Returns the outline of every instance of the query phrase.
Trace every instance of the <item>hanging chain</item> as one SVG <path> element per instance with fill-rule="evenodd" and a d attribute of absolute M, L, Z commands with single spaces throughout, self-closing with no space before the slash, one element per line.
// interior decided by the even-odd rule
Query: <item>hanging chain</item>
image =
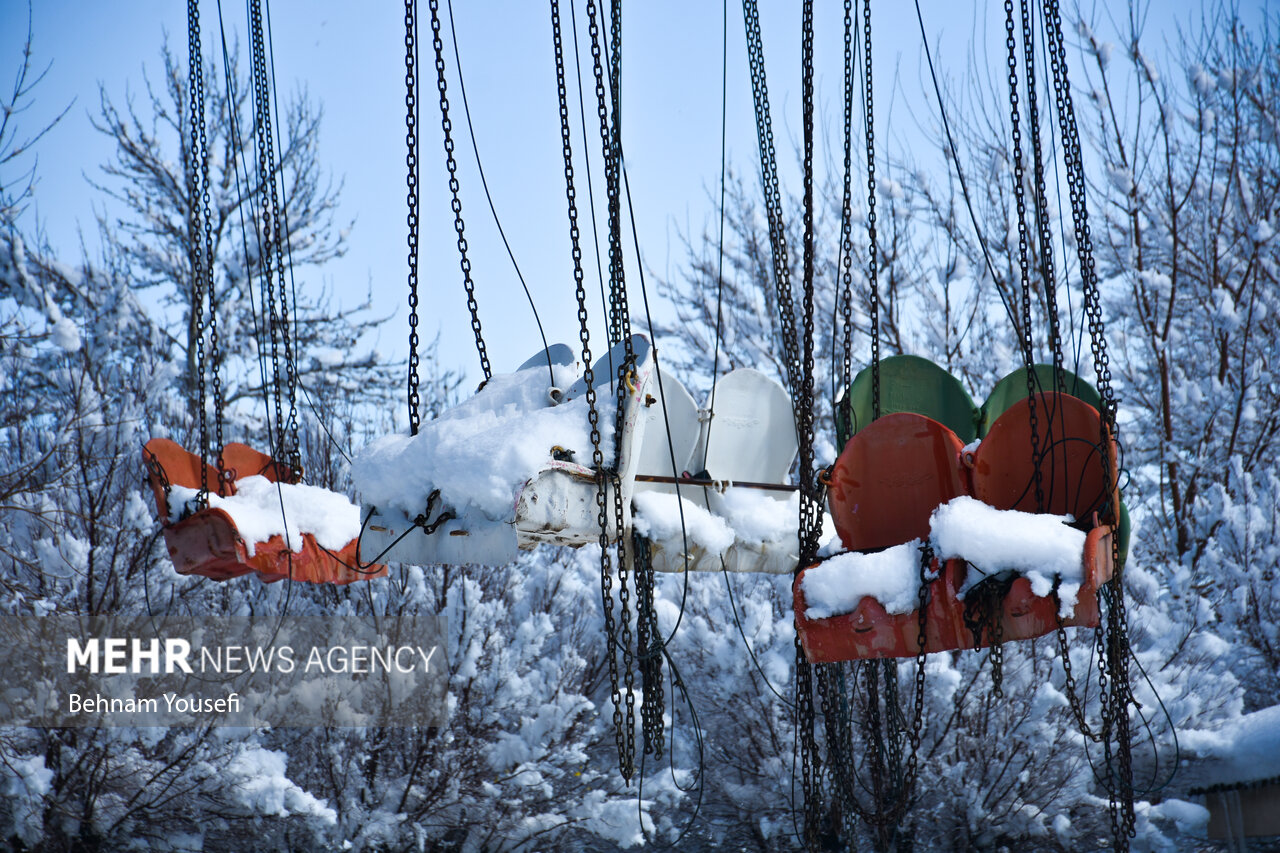
<path fill-rule="evenodd" d="M 206 159 L 203 116 L 204 100 L 198 0 L 188 0 L 190 132 L 189 150 L 185 166 L 186 189 L 188 201 L 188 260 L 192 275 L 190 294 L 191 306 L 191 325 L 194 335 L 200 457 L 203 463 L 209 459 L 210 451 L 206 409 L 206 362 L 203 307 L 207 294 L 206 275 L 207 261 L 201 236 L 201 213 L 198 202 L 203 187 L 200 164 Z M 208 502 L 208 466 L 201 464 L 200 488 L 195 501 L 197 508 L 204 508 Z"/>
<path fill-rule="evenodd" d="M 1111 545 L 1113 576 L 1099 591 L 1100 605 L 1106 603 L 1107 617 L 1105 629 L 1100 625 L 1094 635 L 1099 656 L 1101 732 L 1109 778 L 1109 807 L 1115 851 L 1129 850 L 1129 841 L 1136 833 L 1133 797 L 1129 709 L 1132 699 L 1128 668 L 1129 646 L 1118 539 L 1119 510 L 1116 497 L 1117 474 L 1110 452 L 1102 453 L 1107 504 L 1103 521 L 1112 525 Z M 1116 403 L 1106 345 L 1104 324 L 1086 201 L 1082 151 L 1069 82 L 1065 44 L 1058 0 L 1045 0 L 1045 25 L 1060 129 L 1063 140 L 1063 156 L 1093 358 L 1102 404 L 1101 440 L 1104 448 L 1109 448 L 1116 437 Z M 1118 780 L 1112 766 L 1113 738 L 1119 759 Z M 1110 675 L 1110 691 L 1104 679 Z"/>
<path fill-rule="evenodd" d="M 801 379 L 801 367 L 790 278 L 790 270 L 783 213 L 783 207 L 769 106 L 769 99 L 763 51 L 763 43 L 756 0 L 743 0 L 744 21 L 752 86 L 758 145 L 772 259 L 775 290 L 785 372 L 789 390 L 794 400 L 797 396 Z"/>
<path fill-rule="evenodd" d="M 1029 8 L 1028 0 L 1020 0 L 1023 48 L 1024 70 L 1027 83 L 1027 100 L 1035 189 L 1034 206 L 1038 240 L 1038 250 L 1049 330 L 1049 347 L 1054 367 L 1054 390 L 1065 392 L 1064 360 L 1057 302 L 1057 287 L 1054 265 L 1052 231 L 1050 224 L 1044 161 L 1041 141 L 1037 78 L 1036 73 L 1034 19 Z"/>
<path fill-rule="evenodd" d="M 417 435 L 420 425 L 419 365 L 418 306 L 419 200 L 418 196 L 419 170 L 417 131 L 418 120 L 417 37 L 416 0 L 405 0 L 405 22 L 406 144 L 407 148 L 406 163 L 408 245 L 409 331 L 408 386 L 409 426 L 411 435 Z"/>
<path fill-rule="evenodd" d="M 840 385 L 847 395 L 852 376 L 851 358 L 852 336 L 852 118 L 854 79 L 852 24 L 852 0 L 844 0 L 844 43 L 843 175 L 841 236 L 839 250 L 842 289 L 840 295 L 840 316 L 843 334 Z M 842 432 L 847 435 L 853 431 L 851 425 Z M 850 407 L 852 401 L 846 400 L 846 410 Z M 837 408 L 833 400 L 833 412 Z"/>
<path fill-rule="evenodd" d="M 471 269 L 460 197 L 460 185 L 457 175 L 457 165 L 454 153 L 455 146 L 452 138 L 446 78 L 438 0 L 429 0 L 430 22 L 435 60 L 446 164 L 449 177 L 448 181 L 460 262 L 470 319 L 482 371 L 486 381 L 491 378 L 491 368 L 482 332 Z"/>
<path fill-rule="evenodd" d="M 1025 177 L 1018 79 L 1018 65 L 1012 0 L 1005 0 L 1006 35 L 1014 190 L 1017 222 L 1021 309 L 1020 343 L 1025 368 L 1030 424 L 1031 461 L 1034 474 L 1035 511 L 1042 512 L 1046 509 L 1041 468 L 1039 424 L 1032 330 L 1029 242 L 1025 190 Z"/>
<path fill-rule="evenodd" d="M 285 247 L 286 234 L 281 209 L 283 190 L 277 174 L 284 164 L 277 163 L 272 115 L 270 75 L 263 26 L 261 0 L 250 0 L 250 35 L 252 51 L 252 72 L 257 123 L 257 141 L 263 210 L 262 246 L 265 293 L 269 295 L 267 319 L 270 328 L 279 460 L 287 466 L 295 481 L 301 474 L 301 463 L 298 412 L 296 402 L 296 363 L 290 326 L 288 286 L 286 278 Z M 290 404 L 287 418 L 281 409 L 286 395 Z M 281 380 L 280 349 L 283 349 L 284 373 Z"/>
<path fill-rule="evenodd" d="M 596 4 L 588 0 L 587 9 L 592 51 L 608 203 L 609 231 L 609 314 L 611 333 L 624 347 L 622 362 L 614 365 L 615 417 L 615 451 L 609 478 L 613 485 L 613 517 L 616 535 L 620 635 L 625 713 L 623 721 L 626 763 L 633 766 L 635 718 L 635 662 L 632 641 L 629 571 L 626 549 L 625 512 L 621 478 L 618 474 L 622 461 L 621 437 L 624 431 L 626 404 L 635 364 L 625 284 L 621 223 L 621 176 L 622 152 L 620 131 L 621 23 L 620 0 L 611 3 L 610 35 L 603 45 Z M 601 54 L 610 49 L 609 87 L 607 101 Z"/>
<path fill-rule="evenodd" d="M 654 605 L 654 571 L 651 560 L 650 544 L 647 538 L 633 533 L 633 548 L 637 594 L 637 648 L 641 651 L 640 667 L 642 678 L 643 703 L 641 709 L 641 719 L 644 753 L 661 758 L 664 752 L 664 692 L 662 666 L 663 651 L 661 634 Z"/>
<path fill-rule="evenodd" d="M 867 166 L 868 214 L 867 220 L 868 242 L 869 319 L 871 337 L 871 356 L 873 419 L 881 415 L 880 362 L 880 337 L 877 230 L 873 83 L 871 0 L 863 0 L 864 98 Z"/>
<path fill-rule="evenodd" d="M 583 380 L 585 384 L 593 464 L 596 480 L 596 499 L 601 559 L 601 590 L 606 639 L 606 659 L 610 685 L 610 697 L 613 704 L 613 722 L 621 775 L 629 783 L 634 771 L 634 730 L 629 751 L 622 717 L 617 656 L 617 628 L 614 613 L 612 589 L 612 573 L 608 549 L 607 476 L 601 445 L 600 421 L 593 375 L 577 207 L 559 5 L 559 0 L 550 0 L 565 181 L 580 339 L 584 369 Z"/>

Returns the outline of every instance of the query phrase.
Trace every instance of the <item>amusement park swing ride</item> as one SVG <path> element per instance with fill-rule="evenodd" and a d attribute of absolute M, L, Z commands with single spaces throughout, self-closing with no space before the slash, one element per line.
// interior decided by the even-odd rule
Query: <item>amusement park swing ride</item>
<path fill-rule="evenodd" d="M 258 198 L 254 223 L 264 319 L 258 327 L 271 446 L 267 455 L 223 439 L 212 244 L 194 240 L 191 267 L 201 396 L 211 385 L 212 436 L 201 405 L 198 454 L 163 438 L 149 441 L 143 457 L 176 570 L 221 581 L 256 572 L 262 579 L 344 584 L 387 574 L 383 563 L 503 566 L 541 546 L 598 547 L 619 770 L 628 784 L 637 772 L 637 696 L 644 754 L 663 754 L 663 638 L 654 610 L 654 571 L 792 574 L 796 636 L 795 701 L 803 794 L 803 842 L 812 848 L 833 820 L 849 838 L 860 820 L 887 840 L 909 810 L 918 773 L 927 654 L 986 648 L 998 694 L 1002 643 L 1054 635 L 1063 658 L 1067 695 L 1085 739 L 1100 746 L 1107 763 L 1098 781 L 1109 797 L 1115 848 L 1126 850 L 1134 829 L 1128 644 L 1122 580 L 1129 526 L 1120 491 L 1116 405 L 1086 201 L 1086 184 L 1058 1 L 1005 3 L 1018 299 L 1004 302 L 1022 359 L 979 405 L 957 379 L 922 357 L 880 354 L 872 2 L 844 2 L 844 172 L 835 339 L 844 338 L 843 363 L 830 365 L 843 390 L 834 402 L 838 458 L 820 469 L 815 458 L 813 3 L 801 3 L 804 178 L 801 281 L 793 283 L 756 1 L 743 6 L 785 384 L 751 368 L 715 375 L 702 405 L 661 364 L 652 338 L 632 329 L 623 259 L 624 157 L 620 130 L 622 3 L 586 2 L 608 214 L 607 348 L 592 360 L 559 0 L 550 1 L 579 342 L 545 347 L 509 375 L 491 372 L 467 252 L 450 121 L 438 0 L 429 2 L 444 140 L 463 281 L 485 381 L 474 396 L 427 423 L 420 420 L 418 377 L 418 39 L 416 2 L 406 1 L 409 240 L 409 433 L 382 437 L 355 458 L 351 471 L 363 504 L 301 483 L 287 263 L 261 14 L 251 15 Z M 1077 274 L 1096 387 L 1066 368 L 1045 174 L 1059 167 L 1065 176 Z M 852 376 L 854 101 L 860 80 L 865 151 L 870 362 Z M 192 157 L 188 169 L 192 234 L 207 234 L 209 217 L 197 0 L 191 0 Z M 1069 665 L 1068 626 L 1093 631 L 1101 721 L 1090 723 Z M 257 530 L 236 501 L 283 510 L 324 505 L 311 529 Z M 1048 361 L 1035 359 L 1032 296 L 1038 287 L 1044 300 Z M 898 658 L 915 660 L 911 708 L 900 707 Z M 777 529 L 750 529 L 745 517 L 786 519 Z M 869 713 L 855 715 L 846 694 L 856 686 Z M 1055 99 L 1042 118 L 1037 96 L 1043 86 Z M 1041 138 L 1056 119 L 1056 145 Z"/>

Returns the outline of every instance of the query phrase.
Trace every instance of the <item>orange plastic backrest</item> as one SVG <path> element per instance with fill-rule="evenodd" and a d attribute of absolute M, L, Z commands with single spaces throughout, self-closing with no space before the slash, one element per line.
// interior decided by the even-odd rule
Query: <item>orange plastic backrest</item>
<path fill-rule="evenodd" d="M 203 463 L 201 459 L 183 448 L 171 439 L 155 438 L 148 441 L 144 448 L 144 460 L 148 473 L 148 478 L 155 496 L 159 515 L 163 518 L 167 516 L 168 508 L 163 483 L 197 489 L 201 487 L 201 467 L 206 470 L 210 491 L 216 490 L 218 479 L 216 468 Z"/>
<path fill-rule="evenodd" d="M 1050 391 L 1017 401 L 995 421 L 973 455 L 973 496 L 996 508 L 1070 515 L 1079 520 L 1088 519 L 1104 504 L 1105 480 L 1102 451 L 1104 445 L 1100 415 L 1092 406 L 1073 396 Z M 1115 472 L 1116 450 L 1113 440 L 1105 443 L 1110 459 L 1111 470 Z M 1041 500 L 1036 497 L 1036 470 L 1039 469 Z M 1033 459 L 1032 435 L 1037 437 L 1036 455 Z M 1031 420 L 1033 399 L 1036 422 L 1034 429 Z"/>
<path fill-rule="evenodd" d="M 893 413 L 875 420 L 851 438 L 834 466 L 828 496 L 834 523 L 845 547 L 851 550 L 879 549 L 928 536 L 930 515 L 941 504 L 968 492 L 967 478 L 959 459 L 964 445 L 950 428 L 921 414 Z"/>

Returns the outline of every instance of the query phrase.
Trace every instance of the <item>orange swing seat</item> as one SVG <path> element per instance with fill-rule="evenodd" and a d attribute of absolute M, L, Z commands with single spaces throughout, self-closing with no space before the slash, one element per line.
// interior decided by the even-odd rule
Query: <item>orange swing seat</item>
<path fill-rule="evenodd" d="M 176 571 L 184 575 L 198 575 L 220 581 L 255 573 L 266 583 L 287 579 L 317 583 L 343 584 L 387 575 L 385 566 L 374 564 L 365 569 L 359 568 L 356 539 L 334 552 L 323 548 L 311 533 L 302 533 L 300 550 L 290 550 L 281 534 L 273 535 L 265 541 L 248 543 L 227 511 L 209 506 L 172 523 L 169 496 L 171 486 L 200 489 L 202 468 L 211 492 L 227 497 L 235 494 L 237 480 L 258 474 L 273 482 L 293 483 L 292 473 L 268 456 L 238 442 L 223 446 L 221 471 L 169 439 L 158 438 L 148 441 L 144 448 L 144 462 L 168 549 Z"/>

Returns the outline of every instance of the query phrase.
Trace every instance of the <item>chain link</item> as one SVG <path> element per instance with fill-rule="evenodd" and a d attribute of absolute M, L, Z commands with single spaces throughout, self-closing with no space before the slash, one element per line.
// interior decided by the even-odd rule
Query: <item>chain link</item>
<path fill-rule="evenodd" d="M 1129 711 L 1132 699 L 1128 668 L 1129 646 L 1118 539 L 1119 510 L 1116 494 L 1117 473 L 1109 451 L 1102 453 L 1107 503 L 1103 511 L 1103 522 L 1112 525 L 1111 548 L 1113 576 L 1099 591 L 1099 606 L 1106 605 L 1106 624 L 1095 629 L 1095 643 L 1099 659 L 1101 735 L 1108 772 L 1109 809 L 1115 851 L 1128 851 L 1130 839 L 1137 833 L 1133 797 Z M 1045 25 L 1060 131 L 1063 138 L 1063 157 L 1092 355 L 1102 403 L 1102 447 L 1109 449 L 1116 438 L 1116 402 L 1106 346 L 1105 330 L 1085 194 L 1086 190 L 1080 138 L 1073 104 L 1058 0 L 1045 0 Z M 1113 761 L 1113 752 L 1118 752 L 1118 780 Z"/>
<path fill-rule="evenodd" d="M 201 162 L 207 163 L 204 141 L 204 119 L 203 64 L 201 46 L 198 0 L 188 0 L 189 70 L 189 109 L 190 137 L 185 166 L 186 189 L 188 202 L 188 259 L 192 277 L 190 294 L 191 304 L 191 329 L 194 333 L 198 425 L 201 462 L 210 458 L 210 447 L 206 409 L 206 357 L 204 337 L 204 302 L 207 296 L 206 270 L 211 267 L 201 236 L 201 214 L 199 200 L 203 187 Z M 208 467 L 201 464 L 200 488 L 195 501 L 197 507 L 204 508 L 208 502 Z"/>
<path fill-rule="evenodd" d="M 593 465 L 596 479 L 596 499 L 601 559 L 601 590 L 606 639 L 606 659 L 613 710 L 613 724 L 621 774 L 628 784 L 634 772 L 634 741 L 629 755 L 622 716 L 617 655 L 617 632 L 612 593 L 612 572 L 609 551 L 607 500 L 608 473 L 605 467 L 601 442 L 600 424 L 591 354 L 577 207 L 561 26 L 559 0 L 550 0 L 565 181 L 580 339 L 583 360 Z"/>
<path fill-rule="evenodd" d="M 869 321 L 871 336 L 871 355 L 873 419 L 881 415 L 880 360 L 880 304 L 878 284 L 878 255 L 877 232 L 873 80 L 871 0 L 863 0 L 864 100 L 867 167 L 868 213 L 867 219 L 868 242 Z"/>
<path fill-rule="evenodd" d="M 756 0 L 744 0 L 743 7 L 762 178 L 773 266 L 773 273 L 785 374 L 793 401 L 798 395 L 802 370 L 798 346 L 782 200 L 769 105 L 768 89 L 764 61 L 763 44 Z"/>
<path fill-rule="evenodd" d="M 419 171 L 417 128 L 418 124 L 417 33 L 416 0 L 405 0 L 405 15 L 406 153 L 407 217 L 409 336 L 408 376 L 408 401 L 410 434 L 417 435 L 420 426 L 419 359 L 418 313 L 419 199 L 418 195 Z"/>
<path fill-rule="evenodd" d="M 474 284 L 471 274 L 471 263 L 467 253 L 468 245 L 466 238 L 457 168 L 447 92 L 446 69 L 443 52 L 438 0 L 429 0 L 430 21 L 441 116 L 441 123 L 452 210 L 463 279 L 471 325 L 483 374 L 486 381 L 491 378 L 491 367 L 482 333 Z"/>

